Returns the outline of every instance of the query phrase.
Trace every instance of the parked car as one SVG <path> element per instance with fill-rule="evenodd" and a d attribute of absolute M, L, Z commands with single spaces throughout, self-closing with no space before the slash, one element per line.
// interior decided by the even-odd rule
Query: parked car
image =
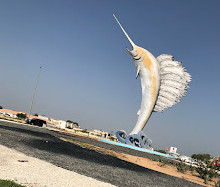
<path fill-rule="evenodd" d="M 38 126 L 42 127 L 44 123 L 45 125 L 46 123 L 46 121 L 40 119 L 36 119 L 35 118 L 31 119 L 26 119 L 26 123 L 29 124 Z"/>

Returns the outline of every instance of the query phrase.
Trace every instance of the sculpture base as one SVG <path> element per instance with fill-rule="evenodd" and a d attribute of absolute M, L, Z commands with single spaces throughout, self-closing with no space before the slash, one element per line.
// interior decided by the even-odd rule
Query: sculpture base
<path fill-rule="evenodd" d="M 175 158 L 169 155 L 164 154 L 159 152 L 153 151 L 149 149 L 143 148 L 138 147 L 130 145 L 124 143 L 116 142 L 104 139 L 100 139 L 100 141 L 106 143 L 118 146 L 124 147 L 135 150 L 148 153 L 151 154 L 157 155 L 169 158 Z"/>
<path fill-rule="evenodd" d="M 132 146 L 136 146 L 136 147 L 148 149 L 153 151 L 152 142 L 152 140 L 148 137 L 145 135 L 143 131 L 141 131 L 136 134 L 131 134 L 127 136 L 126 132 L 124 130 L 120 130 L 116 132 L 116 136 L 119 142 L 127 144 Z"/>

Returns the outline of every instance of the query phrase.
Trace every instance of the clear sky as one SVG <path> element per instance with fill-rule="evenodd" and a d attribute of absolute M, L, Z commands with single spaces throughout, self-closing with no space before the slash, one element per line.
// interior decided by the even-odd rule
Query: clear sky
<path fill-rule="evenodd" d="M 148 50 L 156 57 L 164 53 L 173 55 L 177 61 L 181 61 L 193 78 L 187 94 L 180 103 L 162 113 L 154 113 L 143 131 L 153 140 L 153 147 L 157 149 L 163 149 L 170 146 L 176 146 L 179 153 L 190 155 L 194 153 L 209 153 L 215 156 L 220 155 L 220 126 L 218 114 L 220 110 L 220 101 L 219 97 L 220 89 L 219 59 L 220 51 L 220 2 L 213 0 L 166 0 L 124 1 L 120 0 L 103 1 L 45 0 L 0 0 L 0 105 L 14 110 L 28 112 L 36 78 L 40 66 L 43 66 L 32 112 L 64 120 L 78 121 L 82 128 L 91 129 L 100 129 L 111 132 L 123 129 L 129 134 L 138 119 L 136 114 L 140 107 L 141 97 L 140 79 L 135 79 L 136 69 L 130 56 L 125 49 L 127 47 L 132 48 L 112 16 L 113 12 L 117 17 L 133 41 L 138 45 Z"/>

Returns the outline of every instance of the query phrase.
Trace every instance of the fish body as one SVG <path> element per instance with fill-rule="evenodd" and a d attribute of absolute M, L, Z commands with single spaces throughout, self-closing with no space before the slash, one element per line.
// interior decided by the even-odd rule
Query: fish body
<path fill-rule="evenodd" d="M 145 126 L 150 117 L 157 99 L 158 94 L 160 86 L 160 67 L 156 58 L 148 51 L 142 48 L 135 45 L 134 44 L 132 52 L 128 50 L 134 61 L 134 63 L 137 69 L 137 76 L 135 77 L 140 77 L 142 92 L 142 98 L 141 107 L 139 111 L 138 112 L 138 119 L 136 124 L 134 128 L 130 134 L 136 134 L 140 132 Z"/>
<path fill-rule="evenodd" d="M 113 15 L 124 33 L 127 38 L 131 44 L 133 48 L 132 50 L 127 49 L 134 61 L 134 63 L 137 69 L 137 73 L 136 78 L 139 76 L 140 77 L 142 92 L 142 98 L 141 107 L 139 111 L 138 112 L 138 116 L 139 116 L 136 124 L 134 128 L 130 134 L 138 134 L 145 126 L 147 122 L 150 117 L 155 105 L 157 99 L 158 93 L 160 86 L 160 67 L 158 62 L 156 58 L 148 51 L 134 44 L 115 16 L 116 15 Z"/>

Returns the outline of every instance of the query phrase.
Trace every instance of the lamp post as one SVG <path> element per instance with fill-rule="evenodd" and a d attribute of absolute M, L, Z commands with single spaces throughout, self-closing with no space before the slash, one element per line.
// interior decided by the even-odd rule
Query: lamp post
<path fill-rule="evenodd" d="M 33 94 L 31 103 L 28 117 L 29 119 L 31 114 L 33 103 L 34 103 L 34 99 L 35 97 L 38 84 L 40 74 L 42 67 L 40 67 L 38 75 L 36 81 L 35 88 Z"/>

